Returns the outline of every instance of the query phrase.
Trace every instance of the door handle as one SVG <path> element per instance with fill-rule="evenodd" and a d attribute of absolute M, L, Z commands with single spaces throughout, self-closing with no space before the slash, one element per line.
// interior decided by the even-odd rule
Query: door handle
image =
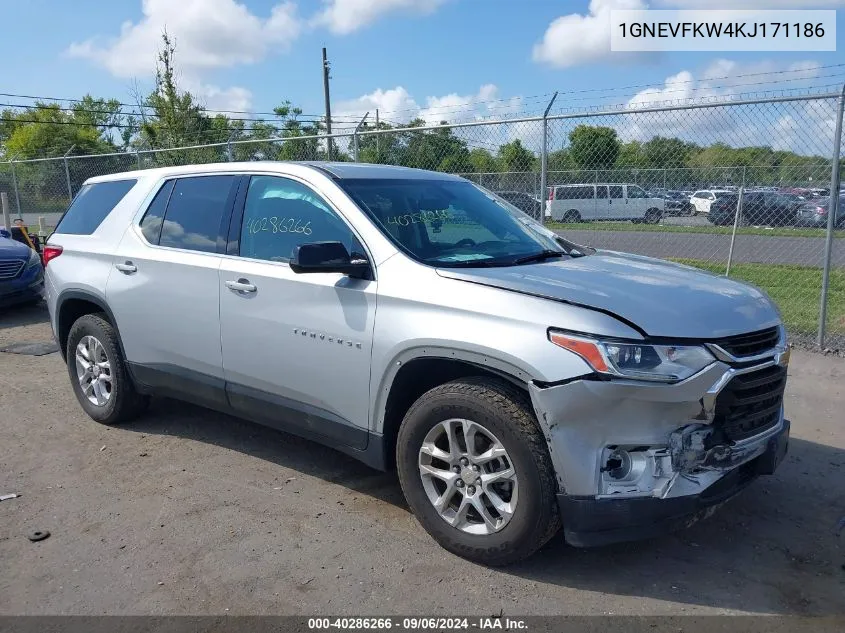
<path fill-rule="evenodd" d="M 120 271 L 127 274 L 135 273 L 137 271 L 137 267 L 130 261 L 128 259 L 125 263 L 121 264 L 116 264 L 115 268 Z"/>
<path fill-rule="evenodd" d="M 225 282 L 226 287 L 234 291 L 245 293 L 252 293 L 257 291 L 257 287 L 249 282 L 247 279 L 242 278 L 236 281 L 229 280 Z"/>

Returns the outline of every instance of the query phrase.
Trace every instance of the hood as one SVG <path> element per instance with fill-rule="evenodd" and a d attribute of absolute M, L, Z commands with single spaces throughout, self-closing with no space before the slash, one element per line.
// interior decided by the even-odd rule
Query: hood
<path fill-rule="evenodd" d="M 27 259 L 30 255 L 30 248 L 26 245 L 11 239 L 0 236 L 0 258 L 4 259 L 6 258 Z"/>
<path fill-rule="evenodd" d="M 493 268 L 463 269 L 437 269 L 441 276 L 575 304 L 609 312 L 635 325 L 649 336 L 662 337 L 712 339 L 759 330 L 779 324 L 780 318 L 777 309 L 765 293 L 751 286 L 682 265 L 651 258 L 607 251 L 597 251 L 594 255 L 568 259 L 552 260 L 532 265 Z M 550 326 L 566 327 L 566 323 L 549 323 Z"/>

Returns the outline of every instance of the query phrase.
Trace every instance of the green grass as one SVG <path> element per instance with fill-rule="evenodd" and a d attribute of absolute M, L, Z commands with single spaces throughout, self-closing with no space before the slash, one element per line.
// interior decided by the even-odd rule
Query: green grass
<path fill-rule="evenodd" d="M 776 265 L 755 263 L 733 264 L 731 271 L 731 278 L 748 282 L 765 290 L 779 306 L 785 323 L 790 332 L 805 335 L 815 335 L 818 328 L 818 316 L 822 277 L 821 268 L 792 265 Z M 841 337 L 845 336 L 845 270 L 833 267 L 830 278 L 827 329 L 829 336 Z M 724 274 L 726 265 L 707 262 L 702 260 L 671 258 L 674 261 L 719 274 Z"/>
<path fill-rule="evenodd" d="M 731 234 L 734 227 L 707 226 L 650 225 L 627 222 L 605 222 L 573 223 L 550 222 L 545 225 L 554 230 L 626 231 L 645 232 L 678 233 Z M 778 227 L 772 228 L 749 227 L 738 227 L 737 235 L 783 236 L 788 237 L 824 237 L 827 232 L 823 229 Z M 845 238 L 845 231 L 838 230 L 833 233 L 835 238 Z"/>

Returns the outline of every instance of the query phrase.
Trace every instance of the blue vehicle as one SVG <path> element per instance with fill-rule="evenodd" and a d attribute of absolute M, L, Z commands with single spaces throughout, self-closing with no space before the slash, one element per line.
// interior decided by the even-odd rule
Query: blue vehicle
<path fill-rule="evenodd" d="M 0 307 L 4 307 L 14 304 L 39 302 L 42 298 L 44 289 L 43 265 L 38 253 L 27 245 L 0 235 Z"/>

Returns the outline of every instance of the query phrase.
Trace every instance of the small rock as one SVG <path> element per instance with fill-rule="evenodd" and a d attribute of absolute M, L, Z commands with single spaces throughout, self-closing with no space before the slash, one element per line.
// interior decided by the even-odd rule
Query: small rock
<path fill-rule="evenodd" d="M 106 445 L 104 445 L 98 450 L 101 452 L 105 450 L 106 449 Z"/>
<path fill-rule="evenodd" d="M 163 581 L 159 581 L 157 584 L 160 586 L 164 585 L 165 583 Z"/>
<path fill-rule="evenodd" d="M 148 456 L 148 454 L 147 452 L 143 452 L 139 454 L 140 457 L 144 457 Z"/>

